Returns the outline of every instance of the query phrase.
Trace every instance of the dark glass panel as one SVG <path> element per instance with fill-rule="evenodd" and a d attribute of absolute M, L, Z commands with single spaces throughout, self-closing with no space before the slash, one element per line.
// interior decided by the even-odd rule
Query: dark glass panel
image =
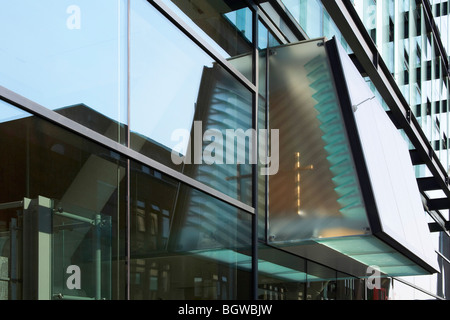
<path fill-rule="evenodd" d="M 252 126 L 252 93 L 204 52 L 146 1 L 140 0 L 131 3 L 131 54 L 130 59 L 131 67 L 131 138 L 131 148 L 247 204 L 251 204 L 251 167 L 249 155 L 249 141 L 242 145 L 237 142 L 237 138 L 230 140 L 233 148 L 230 152 L 231 158 L 226 157 L 228 150 L 227 130 L 247 132 Z M 238 155 L 246 156 L 244 163 L 238 164 Z"/>
<path fill-rule="evenodd" d="M 305 300 L 306 278 L 306 261 L 301 258 L 283 251 L 266 246 L 260 244 L 258 254 L 258 298 L 262 300 Z"/>
<path fill-rule="evenodd" d="M 245 299 L 250 298 L 251 250 L 251 215 L 242 212 L 238 209 L 189 187 L 145 166 L 132 162 L 131 175 L 132 213 L 131 218 L 131 299 L 210 300 Z"/>
<path fill-rule="evenodd" d="M 8 263 L 8 289 L 1 298 L 10 299 L 115 299 L 124 298 L 124 287 L 125 185 L 125 169 L 123 159 L 118 155 L 40 118 L 18 110 L 7 103 L 0 102 L 0 151 L 3 155 L 0 161 L 0 236 L 2 265 Z"/>

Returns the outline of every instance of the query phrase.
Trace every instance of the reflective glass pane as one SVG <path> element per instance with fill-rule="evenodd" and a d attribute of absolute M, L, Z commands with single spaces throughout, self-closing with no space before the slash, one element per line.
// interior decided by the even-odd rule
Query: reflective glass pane
<path fill-rule="evenodd" d="M 244 1 L 236 1 L 232 2 L 224 0 L 214 1 L 198 1 L 168 0 L 163 1 L 173 10 L 199 34 L 204 39 L 218 51 L 222 56 L 230 61 L 233 65 L 251 81 L 252 79 L 252 70 L 253 16 L 252 12 Z"/>
<path fill-rule="evenodd" d="M 19 110 L 4 102 L 0 102 L 0 151 L 3 155 L 0 161 L 0 249 L 0 263 L 6 263 L 10 266 L 6 269 L 8 290 L 1 295 L 3 299 L 112 299 L 124 298 L 124 253 L 125 171 L 123 159 L 118 155 L 42 119 Z"/>
<path fill-rule="evenodd" d="M 330 238 L 365 234 L 368 223 L 350 148 L 338 98 L 335 92 L 334 82 L 324 47 L 316 39 L 296 44 L 272 48 L 273 53 L 269 59 L 270 76 L 269 81 L 270 91 L 269 118 L 270 128 L 279 130 L 279 172 L 269 177 L 269 240 L 280 245 L 312 239 Z"/>
<path fill-rule="evenodd" d="M 365 300 L 365 290 L 366 288 L 364 279 L 355 278 L 345 274 L 337 272 L 337 277 L 336 300 Z"/>
<path fill-rule="evenodd" d="M 270 47 L 281 45 L 273 35 L 261 21 L 259 21 L 258 30 L 258 45 L 259 73 L 258 120 L 258 129 L 268 129 L 268 76 L 268 58 L 271 54 Z M 267 176 L 260 174 L 258 178 L 258 203 L 259 225 L 258 233 L 260 238 L 265 240 L 267 236 L 266 234 L 267 218 L 267 212 L 266 208 L 267 202 L 266 196 L 268 191 Z M 268 160 L 269 155 L 268 150 L 259 151 L 258 171 L 267 170 L 270 165 Z M 259 139 L 267 139 L 264 143 L 268 144 L 268 137 L 264 137 L 264 135 L 260 135 Z M 265 154 L 261 152 L 266 152 Z"/>
<path fill-rule="evenodd" d="M 132 163 L 131 172 L 131 193 L 132 197 L 131 224 L 131 299 L 186 299 L 190 300 L 245 299 L 250 298 L 249 286 L 251 267 L 251 215 L 178 182 L 156 171 L 136 163 Z"/>
<path fill-rule="evenodd" d="M 258 252 L 258 298 L 261 300 L 305 300 L 306 279 L 307 277 L 306 270 L 306 261 L 294 255 L 266 246 L 260 245 Z"/>
<path fill-rule="evenodd" d="M 294 18 L 300 25 L 306 35 L 306 39 L 315 39 L 321 37 L 325 37 L 328 39 L 336 38 L 350 54 L 351 50 L 339 29 L 323 6 L 320 0 L 282 0 L 283 3 Z"/>
<path fill-rule="evenodd" d="M 131 147 L 138 151 L 247 204 L 251 204 L 251 176 L 250 141 L 252 122 L 252 94 L 239 82 L 205 53 L 146 1 L 140 0 L 131 2 Z"/>
<path fill-rule="evenodd" d="M 356 10 L 361 20 L 365 26 L 371 37 L 374 42 L 376 42 L 377 30 L 377 11 L 376 2 L 373 0 L 355 0 L 354 2 Z"/>
<path fill-rule="evenodd" d="M 283 3 L 290 12 L 299 23 L 303 29 L 310 38 L 315 38 L 319 37 L 323 35 L 323 9 L 319 1 L 315 0 L 282 0 Z"/>
<path fill-rule="evenodd" d="M 24 96 L 29 99 L 66 116 L 116 141 L 124 142 L 124 126 L 127 122 L 126 99 L 126 29 L 127 23 L 126 0 L 102 0 L 96 1 L 82 0 L 74 2 L 65 0 L 59 1 L 45 0 L 37 2 L 29 0 L 3 2 L 0 5 L 0 37 L 3 41 L 0 45 L 0 85 Z"/>
<path fill-rule="evenodd" d="M 84 210 L 79 208 L 70 212 L 65 211 L 62 207 L 53 208 L 52 222 L 52 290 L 54 299 L 104 300 L 112 298 L 112 257 L 111 253 L 112 243 L 112 225 L 111 216 Z"/>
<path fill-rule="evenodd" d="M 336 279 L 337 275 L 336 271 L 326 267 L 318 264 L 311 261 L 307 261 L 307 268 L 308 272 L 307 279 L 306 296 L 306 300 L 336 300 L 336 293 L 337 283 Z"/>

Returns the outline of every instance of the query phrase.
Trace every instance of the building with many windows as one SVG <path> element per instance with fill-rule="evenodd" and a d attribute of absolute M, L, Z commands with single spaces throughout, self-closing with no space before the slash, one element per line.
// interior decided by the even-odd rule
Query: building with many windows
<path fill-rule="evenodd" d="M 0 182 L 0 299 L 217 300 L 327 300 L 448 299 L 450 251 L 449 121 L 449 5 L 444 0 L 325 0 L 61 0 L 19 1 L 0 3 Z"/>

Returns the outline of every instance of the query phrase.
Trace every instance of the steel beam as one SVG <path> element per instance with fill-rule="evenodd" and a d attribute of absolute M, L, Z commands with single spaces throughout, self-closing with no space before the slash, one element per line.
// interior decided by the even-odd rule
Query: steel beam
<path fill-rule="evenodd" d="M 424 178 L 417 178 L 418 188 L 419 186 L 420 191 L 425 191 L 438 190 L 440 189 L 440 185 L 439 184 L 434 177 L 426 177 Z"/>
<path fill-rule="evenodd" d="M 446 198 L 440 198 L 438 199 L 431 199 L 429 200 L 427 205 L 428 209 L 433 211 L 437 210 L 441 210 L 450 209 L 450 199 Z"/>

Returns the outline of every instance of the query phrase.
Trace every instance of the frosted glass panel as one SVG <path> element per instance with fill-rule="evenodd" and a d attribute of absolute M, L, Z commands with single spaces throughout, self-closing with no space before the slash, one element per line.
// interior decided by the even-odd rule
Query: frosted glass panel
<path fill-rule="evenodd" d="M 378 101 L 342 48 L 338 46 L 352 105 L 364 155 L 381 226 L 382 232 L 392 238 L 407 250 L 438 270 L 437 259 L 429 231 L 419 189 L 415 177 L 414 169 L 410 158 L 408 145 L 389 118 Z"/>
<path fill-rule="evenodd" d="M 369 227 L 360 191 L 341 110 L 335 89 L 323 39 L 318 39 L 297 44 L 272 48 L 272 53 L 269 58 L 269 74 L 270 98 L 269 117 L 270 129 L 279 130 L 279 173 L 269 177 L 269 228 L 270 241 L 281 245 L 293 242 L 316 239 L 366 234 Z"/>

